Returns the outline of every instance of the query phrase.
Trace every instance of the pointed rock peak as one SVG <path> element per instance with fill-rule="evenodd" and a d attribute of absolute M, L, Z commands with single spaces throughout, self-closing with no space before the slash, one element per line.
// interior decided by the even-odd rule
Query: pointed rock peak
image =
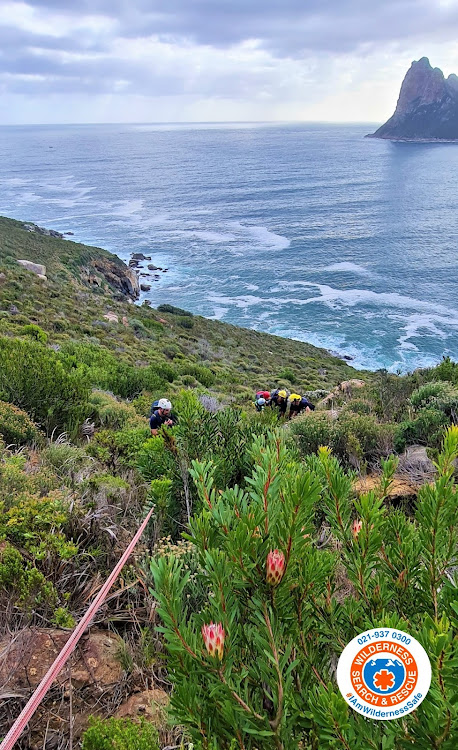
<path fill-rule="evenodd" d="M 420 60 L 412 62 L 412 67 L 415 66 L 421 66 L 425 68 L 432 69 L 430 62 L 428 57 L 424 56 Z"/>
<path fill-rule="evenodd" d="M 446 80 L 441 69 L 432 67 L 427 57 L 422 57 L 417 61 L 413 61 L 402 83 L 395 113 L 374 135 L 375 137 L 416 140 L 429 139 L 458 140 L 458 79 L 457 75 L 450 75 Z"/>

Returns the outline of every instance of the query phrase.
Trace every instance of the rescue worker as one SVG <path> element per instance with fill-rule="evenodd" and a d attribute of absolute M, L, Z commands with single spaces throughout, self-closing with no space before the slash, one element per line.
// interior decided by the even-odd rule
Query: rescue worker
<path fill-rule="evenodd" d="M 302 397 L 298 394 L 292 394 L 289 398 L 290 405 L 289 418 L 291 419 L 299 414 L 305 410 L 307 412 L 313 411 L 316 407 L 309 400 L 306 396 L 302 396 Z"/>
<path fill-rule="evenodd" d="M 285 416 L 287 408 L 288 401 L 287 394 L 286 390 L 282 389 L 283 390 L 275 389 L 270 395 L 270 404 L 272 408 L 275 407 L 277 408 L 279 413 L 279 417 Z"/>
<path fill-rule="evenodd" d="M 255 403 L 256 410 L 261 413 L 264 409 L 266 404 L 266 400 L 264 397 L 260 396 L 256 396 Z"/>
<path fill-rule="evenodd" d="M 162 397 L 158 402 L 158 408 L 152 412 L 150 419 L 150 424 L 151 434 L 155 437 L 158 433 L 162 426 L 172 427 L 175 424 L 176 420 L 171 413 L 172 405 L 170 401 Z"/>

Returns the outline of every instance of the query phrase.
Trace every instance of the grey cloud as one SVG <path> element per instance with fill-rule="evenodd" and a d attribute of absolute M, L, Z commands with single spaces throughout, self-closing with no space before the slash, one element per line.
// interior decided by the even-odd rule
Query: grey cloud
<path fill-rule="evenodd" d="M 370 3 L 365 0 L 73 0 L 29 0 L 28 5 L 39 11 L 40 19 L 45 21 L 57 12 L 75 22 L 86 16 L 98 15 L 107 20 L 95 32 L 67 31 L 56 37 L 57 27 L 48 34 L 22 30 L 11 21 L 8 27 L 0 27 L 0 71 L 3 89 L 9 91 L 106 93 L 118 90 L 122 80 L 123 92 L 155 96 L 171 94 L 192 93 L 201 96 L 248 96 L 274 80 L 279 92 L 286 84 L 275 77 L 275 66 L 261 71 L 245 69 L 242 82 L 230 68 L 217 74 L 210 70 L 197 71 L 179 69 L 156 72 L 140 61 L 115 60 L 109 51 L 117 38 L 134 39 L 156 36 L 177 46 L 193 43 L 220 49 L 254 38 L 273 58 L 302 60 L 306 56 L 320 57 L 324 71 L 327 59 L 344 54 L 357 53 L 361 55 L 393 42 L 409 38 L 455 38 L 458 30 L 458 9 L 442 8 L 428 0 L 380 0 Z M 42 76 L 42 80 L 27 78 L 34 75 Z M 71 59 L 62 52 L 77 54 Z"/>
<path fill-rule="evenodd" d="M 380 0 L 370 3 L 365 0 L 166 0 L 72 0 L 69 8 L 63 0 L 31 0 L 30 4 L 41 8 L 58 9 L 74 14 L 97 13 L 120 21 L 121 34 L 127 36 L 161 35 L 173 40 L 188 39 L 201 44 L 223 47 L 254 38 L 259 39 L 264 47 L 281 56 L 301 57 L 306 51 L 350 52 L 359 48 L 361 44 L 372 44 L 430 33 L 434 30 L 453 38 L 458 28 L 458 11 L 453 8 L 440 7 L 429 0 Z"/>

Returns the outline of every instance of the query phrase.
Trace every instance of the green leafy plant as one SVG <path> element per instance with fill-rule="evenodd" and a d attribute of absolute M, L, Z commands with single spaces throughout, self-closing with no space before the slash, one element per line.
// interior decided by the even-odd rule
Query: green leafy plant
<path fill-rule="evenodd" d="M 181 308 L 168 304 L 162 304 L 157 307 L 158 312 L 169 313 L 180 316 L 193 317 L 192 313 Z"/>
<path fill-rule="evenodd" d="M 88 382 L 80 368 L 67 370 L 57 354 L 35 341 L 26 342 L 19 339 L 0 338 L 0 398 L 14 404 L 27 412 L 29 416 L 49 433 L 56 429 L 73 431 L 84 418 L 89 393 Z"/>
<path fill-rule="evenodd" d="M 43 435 L 29 417 L 27 413 L 16 407 L 12 404 L 0 401 L 0 434 L 6 444 L 14 444 L 19 446 L 25 444 L 36 443 L 40 444 L 43 439 Z"/>
<path fill-rule="evenodd" d="M 42 344 L 46 344 L 48 337 L 45 331 L 39 326 L 35 324 L 27 324 L 22 328 L 22 333 L 31 337 Z"/>
<path fill-rule="evenodd" d="M 252 449 L 253 469 L 245 481 L 246 489 L 233 485 L 220 492 L 216 488 L 214 463 L 193 461 L 191 469 L 203 510 L 191 520 L 189 537 L 209 585 L 209 599 L 200 611 L 189 612 L 185 597 L 190 577 L 181 560 L 161 555 L 150 563 L 168 656 L 169 672 L 174 686 L 171 701 L 174 718 L 185 726 L 194 741 L 209 749 L 215 741 L 219 750 L 227 750 L 236 738 L 237 747 L 247 750 L 297 750 L 302 747 L 343 748 L 349 750 L 454 747 L 458 730 L 458 687 L 454 673 L 458 657 L 458 642 L 455 567 L 458 561 L 458 539 L 454 463 L 458 455 L 458 428 L 449 428 L 437 463 L 438 479 L 421 490 L 414 519 L 389 510 L 383 505 L 397 466 L 394 457 L 383 462 L 379 487 L 355 499 L 350 478 L 327 447 L 301 465 L 289 452 L 280 433 L 255 438 Z M 417 711 L 396 722 L 370 722 L 349 708 L 336 687 L 334 665 L 345 645 L 362 630 L 377 626 L 404 629 L 422 642 L 433 665 L 432 689 Z M 315 521 L 317 507 L 323 511 L 329 541 L 324 543 Z"/>
<path fill-rule="evenodd" d="M 157 732 L 153 725 L 144 720 L 137 723 L 130 719 L 119 719 L 111 718 L 104 720 L 92 717 L 90 726 L 83 735 L 82 744 L 82 750 L 160 750 Z"/>

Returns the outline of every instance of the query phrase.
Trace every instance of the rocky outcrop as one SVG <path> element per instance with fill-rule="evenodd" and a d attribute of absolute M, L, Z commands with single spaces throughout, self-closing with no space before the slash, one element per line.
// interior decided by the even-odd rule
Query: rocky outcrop
<path fill-rule="evenodd" d="M 46 273 L 46 268 L 44 265 L 35 263 L 27 260 L 17 260 L 17 263 L 22 266 L 27 270 L 33 273 L 43 280 L 47 280 Z"/>
<path fill-rule="evenodd" d="M 26 223 L 22 225 L 26 231 L 33 232 L 43 235 L 62 239 L 65 238 L 63 234 L 55 230 L 50 230 L 31 223 Z M 74 234 L 69 232 L 65 234 Z"/>
<path fill-rule="evenodd" d="M 36 688 L 72 633 L 63 630 L 42 628 L 32 629 L 27 628 L 19 633 L 0 640 L 0 685 L 8 691 L 25 694 Z M 112 633 L 95 629 L 82 638 L 71 661 L 71 671 L 72 681 L 75 687 L 91 687 L 99 690 L 118 683 L 121 677 L 122 669 L 117 656 L 122 639 Z M 68 679 L 68 669 L 64 668 L 56 680 L 57 684 L 64 684 Z"/>
<path fill-rule="evenodd" d="M 118 314 L 117 316 L 115 313 L 109 312 L 105 314 L 102 316 L 110 322 L 117 323 L 119 322 Z"/>
<path fill-rule="evenodd" d="M 363 380 L 355 379 L 351 379 L 346 381 L 342 381 L 338 386 L 320 401 L 316 406 L 318 409 L 328 408 L 333 401 L 343 396 L 351 397 L 354 391 L 365 387 L 365 383 Z"/>
<path fill-rule="evenodd" d="M 406 446 L 405 452 L 399 458 L 398 472 L 409 477 L 413 481 L 420 483 L 432 480 L 436 472 L 434 464 L 427 454 L 427 450 L 425 446 L 417 445 Z"/>
<path fill-rule="evenodd" d="M 393 140 L 428 141 L 440 140 L 451 141 L 458 140 L 458 77 L 452 73 L 446 80 L 440 68 L 432 68 L 428 59 L 425 57 L 413 62 L 403 81 L 395 112 L 391 118 L 374 133 L 367 137 L 381 138 Z"/>
<path fill-rule="evenodd" d="M 92 264 L 94 268 L 102 274 L 108 284 L 129 297 L 133 299 L 138 299 L 140 292 L 139 280 L 137 274 L 133 270 L 128 268 L 124 263 L 113 261 L 103 258 L 93 260 Z"/>

